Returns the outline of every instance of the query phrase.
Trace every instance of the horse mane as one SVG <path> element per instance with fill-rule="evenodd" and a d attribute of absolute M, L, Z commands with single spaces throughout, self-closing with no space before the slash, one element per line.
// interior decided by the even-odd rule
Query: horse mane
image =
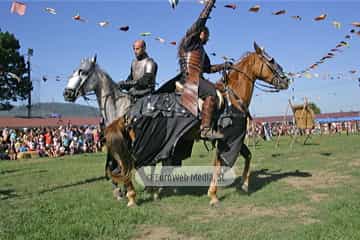
<path fill-rule="evenodd" d="M 253 53 L 254 52 L 247 51 L 241 55 L 239 59 L 238 57 L 238 60 L 235 61 L 234 64 L 235 65 L 239 64 L 241 61 Z"/>
<path fill-rule="evenodd" d="M 105 130 L 106 145 L 108 151 L 111 155 L 118 163 L 121 169 L 121 173 L 119 174 L 123 177 L 125 181 L 131 177 L 131 172 L 134 167 L 134 160 L 130 152 L 128 142 L 128 133 L 125 126 L 125 122 L 124 117 L 122 117 L 112 122 L 109 126 L 107 126 Z"/>
<path fill-rule="evenodd" d="M 112 84 L 116 84 L 109 74 L 104 70 L 96 63 L 95 68 L 97 72 L 102 74 L 111 81 Z"/>
<path fill-rule="evenodd" d="M 239 58 L 235 61 L 234 61 L 233 65 L 235 66 L 237 65 L 243 60 L 247 57 L 251 55 L 254 52 L 247 51 L 241 55 L 240 58 Z M 219 78 L 216 82 L 217 83 L 221 83 L 223 79 L 223 77 Z M 230 73 L 236 70 L 229 70 L 231 71 L 227 74 L 231 74 Z"/>

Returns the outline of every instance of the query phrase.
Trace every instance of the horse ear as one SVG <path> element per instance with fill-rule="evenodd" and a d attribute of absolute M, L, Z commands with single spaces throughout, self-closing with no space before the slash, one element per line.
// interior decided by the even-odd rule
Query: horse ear
<path fill-rule="evenodd" d="M 95 54 L 95 55 L 92 59 L 92 63 L 96 63 L 97 58 L 97 54 Z"/>
<path fill-rule="evenodd" d="M 263 51 L 258 45 L 255 41 L 254 43 L 254 48 L 256 52 L 256 53 L 261 55 Z"/>

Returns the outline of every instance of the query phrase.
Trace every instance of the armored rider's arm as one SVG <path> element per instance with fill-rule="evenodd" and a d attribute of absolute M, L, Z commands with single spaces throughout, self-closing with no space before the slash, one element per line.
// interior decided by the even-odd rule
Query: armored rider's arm
<path fill-rule="evenodd" d="M 226 70 L 228 70 L 231 66 L 232 65 L 231 62 L 224 62 L 226 63 L 219 64 L 215 64 L 210 66 L 210 68 L 209 72 L 206 73 L 214 73 L 219 72 L 225 69 Z"/>
<path fill-rule="evenodd" d="M 157 64 L 151 59 L 149 60 L 148 60 L 145 66 L 145 68 L 144 75 L 140 78 L 136 80 L 134 80 L 133 81 L 131 73 L 128 79 L 129 80 L 127 80 L 121 83 L 122 89 L 124 89 L 128 90 L 133 87 L 138 90 L 142 90 L 146 89 L 153 90 L 155 87 L 155 83 L 157 71 Z"/>
<path fill-rule="evenodd" d="M 126 80 L 119 81 L 117 84 L 120 89 L 129 90 L 133 85 L 131 84 L 132 80 L 132 66 L 131 69 L 130 73 L 127 78 Z"/>
<path fill-rule="evenodd" d="M 136 89 L 152 89 L 152 91 L 155 87 L 155 85 L 157 70 L 157 66 L 156 62 L 152 59 L 150 58 L 147 62 L 145 66 L 145 69 L 144 74 L 141 78 L 137 80 L 137 84 L 138 82 Z"/>
<path fill-rule="evenodd" d="M 191 42 L 193 37 L 197 36 L 205 25 L 207 20 L 209 17 L 211 11 L 215 4 L 216 0 L 208 0 L 204 8 L 199 17 L 193 25 L 188 29 L 184 38 L 184 44 L 186 45 L 190 42 Z"/>
<path fill-rule="evenodd" d="M 217 64 L 211 65 L 210 60 L 207 54 L 205 56 L 203 71 L 206 73 L 214 73 L 219 72 L 223 70 L 227 70 L 231 68 L 232 64 L 231 62 L 227 62 L 227 61 L 221 64 Z"/>

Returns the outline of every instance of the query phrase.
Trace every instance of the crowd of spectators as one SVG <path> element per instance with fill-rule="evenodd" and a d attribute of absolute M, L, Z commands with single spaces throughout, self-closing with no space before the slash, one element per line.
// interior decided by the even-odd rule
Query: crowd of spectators
<path fill-rule="evenodd" d="M 101 151 L 104 144 L 102 140 L 102 132 L 100 126 L 86 126 L 76 127 L 70 125 L 53 128 L 26 128 L 16 129 L 6 128 L 0 129 L 0 159 L 3 160 L 7 159 L 12 160 L 16 160 L 21 153 L 31 152 L 36 154 L 41 157 L 57 157 L 69 154 L 70 155 L 82 153 L 89 153 Z M 316 123 L 314 128 L 305 130 L 300 130 L 291 122 L 284 123 L 280 122 L 268 123 L 264 123 L 254 122 L 250 123 L 247 132 L 247 137 L 260 137 L 265 140 L 269 140 L 275 136 L 291 136 L 295 134 L 310 134 L 329 135 L 342 134 L 351 135 L 360 133 L 360 121 L 351 121 L 347 122 Z"/>
<path fill-rule="evenodd" d="M 283 122 L 263 123 L 257 122 L 249 125 L 248 131 L 247 133 L 248 137 L 253 137 L 254 135 L 265 139 L 271 139 L 271 137 L 280 135 L 281 136 L 292 136 L 296 134 L 303 135 L 307 134 L 322 135 L 354 135 L 360 133 L 360 121 L 347 121 L 345 122 L 316 123 L 313 129 L 304 129 L 306 130 L 299 129 L 291 122 Z"/>
<path fill-rule="evenodd" d="M 37 154 L 41 157 L 57 157 L 69 154 L 89 153 L 101 151 L 103 144 L 101 140 L 102 136 L 99 126 L 92 126 L 74 127 L 70 125 L 68 126 L 62 126 L 54 128 L 28 128 L 14 129 L 6 128 L 0 129 L 0 159 L 16 160 L 21 153 L 32 152 Z"/>

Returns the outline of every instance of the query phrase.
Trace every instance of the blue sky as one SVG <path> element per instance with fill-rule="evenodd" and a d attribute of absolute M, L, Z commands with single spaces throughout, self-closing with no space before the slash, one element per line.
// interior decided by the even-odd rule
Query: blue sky
<path fill-rule="evenodd" d="M 33 96 L 34 101 L 48 101 L 63 102 L 62 92 L 67 82 L 67 78 L 79 64 L 81 59 L 97 53 L 99 65 L 116 81 L 126 78 L 128 74 L 133 55 L 131 47 L 133 40 L 142 38 L 147 41 L 149 54 L 158 62 L 159 68 L 157 81 L 160 85 L 177 73 L 178 65 L 176 56 L 178 47 L 167 44 L 162 44 L 153 39 L 158 36 L 170 41 L 179 41 L 187 29 L 197 17 L 203 6 L 196 0 L 181 1 L 176 9 L 172 10 L 167 0 L 155 1 L 34 1 L 24 1 L 28 7 L 26 14 L 21 16 L 10 13 L 11 1 L 0 1 L 0 29 L 11 32 L 20 40 L 22 54 L 27 52 L 27 48 L 34 48 L 34 55 L 32 59 L 34 84 L 35 88 Z M 324 55 L 347 35 L 352 27 L 351 22 L 360 21 L 360 1 L 218 1 L 217 6 L 213 11 L 207 25 L 210 29 L 210 40 L 206 47 L 207 53 L 216 52 L 217 56 L 210 56 L 212 63 L 222 62 L 221 56 L 225 55 L 235 58 L 240 57 L 244 52 L 253 50 L 253 42 L 256 41 L 283 66 L 284 70 L 295 72 L 303 69 L 320 59 Z M 255 90 L 253 100 L 250 108 L 253 115 L 257 116 L 285 114 L 288 98 L 295 98 L 296 103 L 300 103 L 305 96 L 319 105 L 323 112 L 360 110 L 359 94 L 360 90 L 358 79 L 360 68 L 359 58 L 360 48 L 360 36 L 353 35 L 349 47 L 332 59 L 323 64 L 313 72 L 321 75 L 343 73 L 342 79 L 302 78 L 296 79 L 289 89 L 280 93 L 265 93 Z M 77 22 L 71 18 L 78 13 L 89 21 L 85 23 Z M 262 9 L 257 13 L 248 12 L 249 7 L 259 3 Z M 325 21 L 315 22 L 313 18 L 323 13 L 327 13 L 328 17 Z M 56 8 L 57 15 L 51 15 L 42 10 L 46 7 Z M 270 13 L 283 9 L 287 11 L 286 15 L 275 16 Z M 224 8 L 227 3 L 234 3 L 239 6 L 236 10 Z M 104 29 L 96 24 L 100 21 L 109 21 L 110 25 Z M 129 25 L 131 29 L 127 32 L 118 31 L 118 26 Z M 331 23 L 335 20 L 342 23 L 342 29 L 336 29 Z M 297 21 L 291 18 L 292 15 L 302 15 L 303 21 Z M 140 37 L 140 32 L 152 32 L 152 36 Z M 218 74 L 206 76 L 214 81 L 219 78 Z M 44 74 L 50 79 L 45 83 L 40 80 Z M 348 74 L 348 70 L 358 70 L 357 74 L 353 75 Z M 54 81 L 57 75 L 62 77 L 62 81 Z M 77 103 L 86 104 L 82 99 Z"/>

